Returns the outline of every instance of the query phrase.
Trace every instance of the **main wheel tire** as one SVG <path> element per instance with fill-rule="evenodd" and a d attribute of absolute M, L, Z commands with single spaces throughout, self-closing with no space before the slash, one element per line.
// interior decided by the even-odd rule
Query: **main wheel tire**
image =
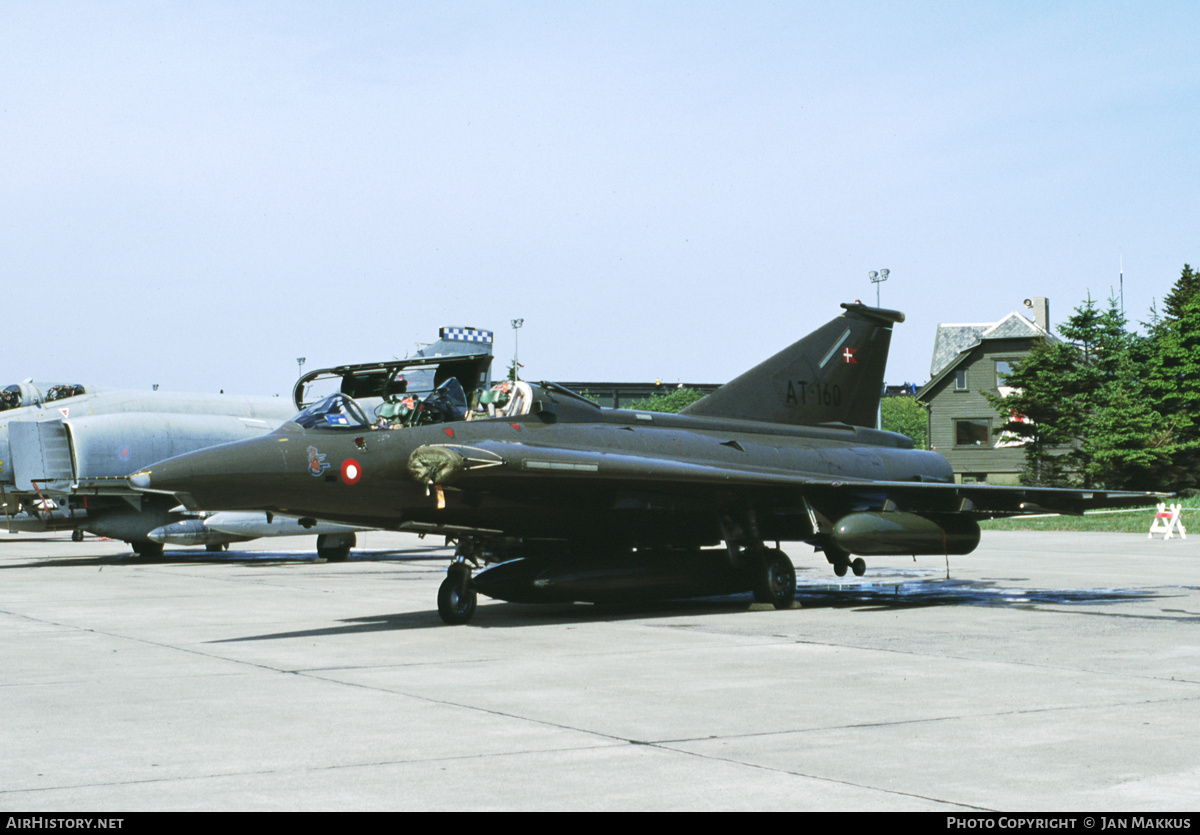
<path fill-rule="evenodd" d="M 453 572 L 443 580 L 438 593 L 438 613 L 445 623 L 451 625 L 460 625 L 469 622 L 474 615 L 477 605 L 477 592 L 460 576 Z"/>
<path fill-rule="evenodd" d="M 795 570 L 790 558 L 780 550 L 774 549 L 765 552 L 758 581 L 754 593 L 757 602 L 770 604 L 779 609 L 790 608 L 794 602 L 796 590 L 796 579 Z"/>

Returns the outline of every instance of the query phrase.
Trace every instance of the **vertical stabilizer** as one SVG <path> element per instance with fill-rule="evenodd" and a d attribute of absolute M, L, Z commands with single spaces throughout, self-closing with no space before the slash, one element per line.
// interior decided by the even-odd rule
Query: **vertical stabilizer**
<path fill-rule="evenodd" d="M 797 425 L 836 423 L 875 427 L 893 324 L 904 320 L 904 313 L 857 304 L 841 304 L 847 312 L 683 410 L 683 414 L 752 420 Z"/>

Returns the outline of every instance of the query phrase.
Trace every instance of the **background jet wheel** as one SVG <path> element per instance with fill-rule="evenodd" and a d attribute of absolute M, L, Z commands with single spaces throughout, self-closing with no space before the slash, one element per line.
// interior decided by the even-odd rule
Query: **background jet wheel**
<path fill-rule="evenodd" d="M 866 565 L 864 560 L 860 557 L 850 561 L 850 566 L 855 576 L 864 576 L 866 569 Z"/>
<path fill-rule="evenodd" d="M 356 534 L 324 534 L 318 535 L 316 544 L 318 556 L 328 561 L 346 561 L 352 548 L 356 545 Z"/>
<path fill-rule="evenodd" d="M 438 593 L 438 613 L 445 623 L 451 625 L 458 625 L 467 623 L 473 616 L 477 605 L 477 592 L 466 583 L 458 573 L 452 573 L 443 580 Z"/>
<path fill-rule="evenodd" d="M 135 555 L 144 558 L 158 558 L 162 556 L 163 552 L 163 544 L 149 540 L 132 540 L 129 543 Z"/>
<path fill-rule="evenodd" d="M 794 567 L 789 557 L 779 549 L 765 551 L 757 585 L 754 591 L 755 601 L 762 603 L 768 603 L 779 609 L 789 608 L 793 605 L 796 591 L 796 577 Z"/>

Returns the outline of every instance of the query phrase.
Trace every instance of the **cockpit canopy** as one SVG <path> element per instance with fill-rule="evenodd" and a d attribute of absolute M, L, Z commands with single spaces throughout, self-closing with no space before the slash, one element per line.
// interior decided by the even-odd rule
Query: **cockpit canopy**
<path fill-rule="evenodd" d="M 372 420 L 356 400 L 340 392 L 331 395 L 301 411 L 290 421 L 310 430 L 367 429 L 396 428 L 466 420 L 469 409 L 468 399 L 458 379 L 451 376 L 425 398 L 403 393 L 396 395 L 374 410 L 376 420 Z"/>
<path fill-rule="evenodd" d="M 329 396 L 308 407 L 292 418 L 291 422 L 298 424 L 301 428 L 311 430 L 363 429 L 369 427 L 370 423 L 360 406 L 351 397 L 338 393 Z"/>
<path fill-rule="evenodd" d="M 36 406 L 46 403 L 85 394 L 85 387 L 79 384 L 35 383 L 30 379 L 21 383 L 11 384 L 0 389 L 0 412 L 23 407 Z"/>

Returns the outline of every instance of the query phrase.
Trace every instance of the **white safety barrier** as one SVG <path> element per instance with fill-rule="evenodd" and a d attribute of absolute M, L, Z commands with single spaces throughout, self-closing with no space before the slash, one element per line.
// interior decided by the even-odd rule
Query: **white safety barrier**
<path fill-rule="evenodd" d="M 1181 539 L 1186 539 L 1186 530 L 1181 521 L 1182 504 L 1171 504 L 1159 503 L 1147 538 L 1152 538 L 1155 532 L 1164 532 L 1164 540 L 1172 538 L 1173 533 L 1177 531 Z"/>

